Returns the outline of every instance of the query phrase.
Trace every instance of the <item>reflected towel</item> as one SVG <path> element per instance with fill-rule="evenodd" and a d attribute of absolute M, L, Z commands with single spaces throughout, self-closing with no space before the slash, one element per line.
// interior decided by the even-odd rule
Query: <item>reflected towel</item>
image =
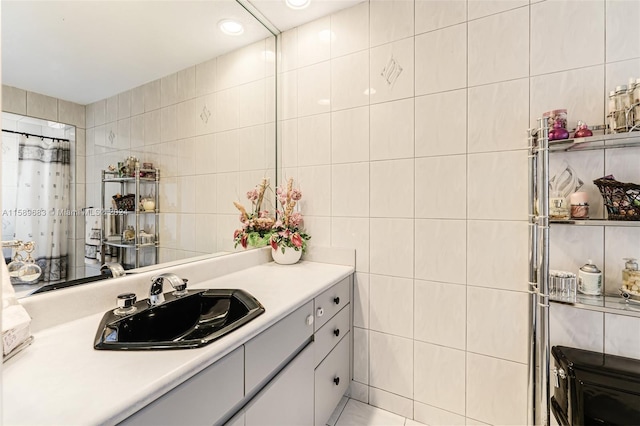
<path fill-rule="evenodd" d="M 2 288 L 2 338 L 3 354 L 6 355 L 25 341 L 30 337 L 30 326 L 31 318 L 22 305 L 21 306 L 15 297 L 15 292 L 11 284 L 7 266 L 2 260 L 2 272 L 1 276 Z"/>

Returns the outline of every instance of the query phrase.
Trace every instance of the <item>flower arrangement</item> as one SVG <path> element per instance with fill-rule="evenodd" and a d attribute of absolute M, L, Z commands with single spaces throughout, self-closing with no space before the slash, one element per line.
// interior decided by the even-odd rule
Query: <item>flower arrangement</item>
<path fill-rule="evenodd" d="M 243 226 L 234 232 L 235 248 L 240 244 L 245 250 L 248 246 L 257 247 L 262 247 L 267 245 L 270 241 L 272 229 L 275 221 L 273 217 L 270 217 L 268 209 L 263 210 L 262 206 L 265 199 L 265 194 L 270 186 L 268 178 L 263 178 L 260 184 L 246 193 L 247 199 L 251 201 L 252 207 L 250 214 L 240 202 L 234 202 L 235 207 L 241 212 L 240 220 Z"/>
<path fill-rule="evenodd" d="M 272 229 L 272 233 L 269 240 L 272 249 L 276 250 L 280 249 L 284 254 L 286 246 L 292 248 L 296 251 L 306 252 L 307 242 L 311 237 L 303 230 L 303 217 L 301 213 L 293 210 L 297 203 L 302 197 L 302 192 L 298 189 L 293 187 L 293 179 L 289 178 L 286 188 L 281 186 L 276 189 L 277 203 L 280 204 L 281 209 L 277 209 L 278 219 L 273 225 Z"/>

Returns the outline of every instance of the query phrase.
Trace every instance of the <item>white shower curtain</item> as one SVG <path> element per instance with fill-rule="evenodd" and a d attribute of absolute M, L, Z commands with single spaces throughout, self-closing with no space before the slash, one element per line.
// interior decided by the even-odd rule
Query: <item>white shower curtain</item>
<path fill-rule="evenodd" d="M 15 233 L 15 239 L 35 242 L 35 250 L 32 256 L 43 270 L 41 280 L 48 282 L 66 279 L 68 262 L 68 229 L 70 206 L 70 185 L 71 177 L 70 154 L 70 145 L 68 141 L 54 140 L 47 138 L 21 136 L 19 144 L 17 210 Z"/>

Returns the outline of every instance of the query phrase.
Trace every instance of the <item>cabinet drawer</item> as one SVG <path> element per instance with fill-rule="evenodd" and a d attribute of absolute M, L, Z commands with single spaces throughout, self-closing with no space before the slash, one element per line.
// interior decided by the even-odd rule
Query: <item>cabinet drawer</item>
<path fill-rule="evenodd" d="M 151 403 L 130 417 L 124 420 L 120 425 L 210 425 L 215 423 L 230 411 L 244 397 L 243 376 L 243 346 L 231 353 L 188 380 Z"/>
<path fill-rule="evenodd" d="M 289 360 L 294 353 L 309 340 L 313 332 L 313 327 L 307 324 L 307 317 L 313 314 L 313 302 L 309 302 L 245 344 L 245 393 L 249 393 L 256 387 L 272 377 L 283 363 Z"/>
<path fill-rule="evenodd" d="M 245 426 L 310 426 L 313 421 L 314 391 L 314 358 L 313 343 L 311 343 L 269 383 L 255 397 L 248 406 L 245 413 Z"/>
<path fill-rule="evenodd" d="M 342 308 L 349 303 L 350 295 L 350 281 L 351 277 L 348 277 L 343 280 L 315 298 L 315 330 L 318 330 Z"/>
<path fill-rule="evenodd" d="M 348 333 L 335 348 L 315 370 L 315 406 L 314 421 L 315 425 L 325 425 L 330 416 L 347 389 L 350 383 L 349 358 L 349 337 Z"/>
<path fill-rule="evenodd" d="M 341 311 L 332 318 L 320 329 L 315 334 L 315 365 L 317 366 L 327 355 L 344 337 L 350 331 L 350 305 L 346 305 Z"/>

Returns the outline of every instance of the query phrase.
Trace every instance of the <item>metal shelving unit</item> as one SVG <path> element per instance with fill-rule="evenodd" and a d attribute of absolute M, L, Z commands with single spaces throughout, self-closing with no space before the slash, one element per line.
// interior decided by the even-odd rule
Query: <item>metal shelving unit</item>
<path fill-rule="evenodd" d="M 159 191 L 160 169 L 142 169 L 135 167 L 134 177 L 119 177 L 117 172 L 102 170 L 101 178 L 101 240 L 102 244 L 101 253 L 101 264 L 105 264 L 105 247 L 114 247 L 119 249 L 118 262 L 124 266 L 136 268 L 142 266 L 140 260 L 140 252 L 151 247 L 155 248 L 155 258 L 157 263 L 159 256 Z M 106 206 L 106 184 L 116 184 L 120 186 L 119 193 L 124 195 L 130 193 L 128 188 L 134 187 L 134 211 L 114 210 Z M 119 221 L 119 228 L 120 238 L 126 226 L 130 225 L 134 226 L 135 236 L 132 243 L 124 242 L 122 238 L 114 240 L 105 234 L 106 224 L 106 219 L 114 215 Z M 140 205 L 141 186 L 152 185 L 155 207 L 153 211 L 142 211 Z M 148 221 L 144 218 L 153 216 L 154 232 L 153 242 L 143 242 L 140 235 L 141 225 Z M 135 250 L 134 257 L 134 263 L 128 265 L 126 261 L 127 250 Z M 140 177 L 141 172 L 145 174 L 153 174 L 153 177 Z M 129 217 L 134 217 L 132 225 Z"/>
<path fill-rule="evenodd" d="M 573 152 L 640 147 L 640 132 L 633 132 L 595 136 L 584 138 L 549 141 L 549 129 L 547 119 L 542 117 L 538 121 L 538 128 L 529 130 L 529 221 L 529 279 L 531 331 L 531 344 L 529 354 L 529 424 L 550 425 L 550 392 L 549 383 L 550 377 L 549 302 L 572 304 L 575 308 L 640 317 L 640 303 L 612 295 L 598 296 L 590 296 L 578 295 L 576 301 L 551 300 L 549 293 L 549 232 L 550 226 L 595 226 L 640 227 L 640 221 L 624 221 L 600 219 L 574 220 L 549 220 L 549 154 L 555 152 Z"/>

